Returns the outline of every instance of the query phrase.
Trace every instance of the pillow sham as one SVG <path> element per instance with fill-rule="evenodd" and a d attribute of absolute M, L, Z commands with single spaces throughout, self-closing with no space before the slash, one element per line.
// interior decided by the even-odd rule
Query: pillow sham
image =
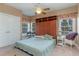
<path fill-rule="evenodd" d="M 44 39 L 44 36 L 34 36 L 37 38 Z"/>
<path fill-rule="evenodd" d="M 44 39 L 48 39 L 49 40 L 53 39 L 53 36 L 46 34 L 45 36 L 44 34 Z"/>

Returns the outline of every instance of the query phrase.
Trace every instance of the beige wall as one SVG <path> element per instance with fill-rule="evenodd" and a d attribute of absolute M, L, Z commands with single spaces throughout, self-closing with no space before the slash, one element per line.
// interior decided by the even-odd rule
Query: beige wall
<path fill-rule="evenodd" d="M 23 15 L 21 11 L 11 6 L 6 5 L 2 3 L 0 3 L 0 12 L 2 12 L 13 15 L 18 16 L 22 17 L 21 18 L 21 20 L 22 22 L 25 18 L 27 22 L 28 20 L 29 22 L 30 18 L 31 17 Z"/>
<path fill-rule="evenodd" d="M 30 22 L 31 21 L 31 17 L 23 15 L 22 16 L 22 22 Z"/>
<path fill-rule="evenodd" d="M 78 23 L 79 17 L 79 3 L 77 7 L 78 7 L 78 11 L 77 20 Z M 78 26 L 79 26 L 77 22 L 77 32 L 79 31 L 79 27 Z M 77 41 L 79 44 L 79 32 L 77 38 L 78 41 Z"/>
<path fill-rule="evenodd" d="M 10 6 L 0 3 L 0 12 L 4 12 L 10 14 L 17 16 L 21 16 L 22 15 L 21 11 L 11 6 Z"/>
<path fill-rule="evenodd" d="M 30 17 L 23 15 L 21 11 L 11 6 L 6 5 L 2 3 L 0 3 L 0 12 L 2 12 L 13 15 L 18 16 L 22 17 L 21 18 L 21 23 L 24 19 L 25 17 L 26 21 L 29 21 Z"/>
<path fill-rule="evenodd" d="M 72 13 L 77 13 L 77 5 L 69 8 L 68 8 L 60 10 L 52 11 L 48 13 L 45 15 L 44 14 L 33 16 L 33 19 L 45 17 L 57 15 L 60 15 Z"/>

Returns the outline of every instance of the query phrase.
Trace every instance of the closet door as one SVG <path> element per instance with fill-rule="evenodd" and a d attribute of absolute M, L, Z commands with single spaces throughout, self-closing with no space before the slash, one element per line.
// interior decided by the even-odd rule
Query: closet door
<path fill-rule="evenodd" d="M 54 21 L 50 21 L 50 28 L 49 29 L 50 35 L 54 36 L 56 39 L 56 20 L 52 20 Z"/>
<path fill-rule="evenodd" d="M 21 35 L 21 31 L 20 28 L 21 30 L 20 21 L 20 17 L 11 15 L 9 15 L 7 16 L 8 20 L 8 23 L 7 21 L 9 29 L 7 30 L 9 31 L 8 36 L 8 45 L 13 44 L 17 41 L 20 40 Z"/>
<path fill-rule="evenodd" d="M 6 39 L 9 39 L 9 35 L 8 37 L 9 33 L 9 26 L 8 28 L 9 24 L 7 16 L 7 14 L 1 13 L 0 14 L 0 47 L 2 47 L 6 45 L 7 43 L 8 45 L 8 40 Z"/>
<path fill-rule="evenodd" d="M 40 35 L 40 23 L 38 23 L 40 22 L 36 23 L 36 34 L 39 35 Z"/>
<path fill-rule="evenodd" d="M 11 43 L 11 44 L 16 42 L 16 41 L 20 40 L 20 35 L 21 35 L 20 31 L 21 33 L 20 28 L 20 17 L 12 16 L 14 15 L 9 15 L 9 27 L 8 25 L 9 29 L 9 43 Z"/>
<path fill-rule="evenodd" d="M 3 13 L 0 13 L 0 47 L 8 46 L 9 45 L 13 44 L 18 40 L 20 39 L 20 31 L 21 33 L 20 28 L 20 17 L 18 17 L 11 15 Z"/>
<path fill-rule="evenodd" d="M 43 29 L 44 27 L 44 34 L 50 34 L 49 31 L 50 24 L 49 21 L 45 21 L 44 24 Z"/>
<path fill-rule="evenodd" d="M 38 30 L 39 28 L 38 35 L 42 35 L 42 28 L 43 30 L 42 25 L 43 27 L 42 22 L 41 23 L 40 21 L 38 26 L 39 26 Z"/>

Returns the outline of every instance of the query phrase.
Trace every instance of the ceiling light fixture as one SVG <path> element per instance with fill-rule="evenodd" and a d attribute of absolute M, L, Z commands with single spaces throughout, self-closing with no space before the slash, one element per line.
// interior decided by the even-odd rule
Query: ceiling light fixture
<path fill-rule="evenodd" d="M 48 10 L 49 12 L 50 8 L 46 8 L 42 7 L 43 6 L 39 3 L 35 5 L 35 12 L 36 16 L 38 14 L 46 14 L 47 12 Z"/>
<path fill-rule="evenodd" d="M 41 14 L 42 13 L 42 9 L 38 7 L 37 9 L 36 7 L 36 12 L 37 14 Z"/>

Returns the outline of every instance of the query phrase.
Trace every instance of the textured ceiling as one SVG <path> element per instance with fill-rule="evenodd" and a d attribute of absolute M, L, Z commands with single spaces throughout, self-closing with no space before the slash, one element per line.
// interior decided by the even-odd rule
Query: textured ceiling
<path fill-rule="evenodd" d="M 71 7 L 76 5 L 76 3 L 39 3 L 41 4 L 33 3 L 6 3 L 6 5 L 9 5 L 14 7 L 22 11 L 24 15 L 30 16 L 34 16 L 35 14 L 35 10 L 36 6 L 38 6 L 42 8 L 50 8 L 50 11 L 56 10 L 60 10 L 66 8 Z"/>

